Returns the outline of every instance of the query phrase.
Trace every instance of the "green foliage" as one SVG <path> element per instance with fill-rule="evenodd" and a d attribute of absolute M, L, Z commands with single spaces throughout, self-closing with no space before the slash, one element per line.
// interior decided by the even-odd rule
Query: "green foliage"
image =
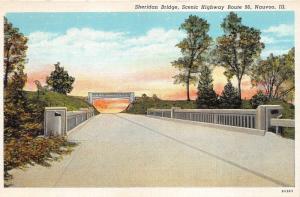
<path fill-rule="evenodd" d="M 294 47 L 286 55 L 275 56 L 272 54 L 269 55 L 266 60 L 261 61 L 253 67 L 251 75 L 252 84 L 259 87 L 263 89 L 269 99 L 284 99 L 293 100 L 294 96 L 295 82 L 294 83 L 295 78 L 295 74 Z"/>
<path fill-rule="evenodd" d="M 230 80 L 227 81 L 229 82 L 225 85 L 224 90 L 223 90 L 219 100 L 220 104 L 220 108 L 225 109 L 239 109 L 241 106 L 241 99 L 239 98 L 239 94 L 237 89 L 233 87 L 233 86 Z"/>
<path fill-rule="evenodd" d="M 199 108 L 217 108 L 218 106 L 218 97 L 213 88 L 213 81 L 211 71 L 209 67 L 207 66 L 203 66 L 202 68 L 201 66 L 200 73 L 198 87 L 197 97 L 196 101 L 198 109 Z"/>
<path fill-rule="evenodd" d="M 20 32 L 18 28 L 14 27 L 13 27 L 12 23 L 9 22 L 5 16 L 4 19 L 4 88 L 6 89 L 8 85 L 9 81 L 10 75 L 15 71 L 16 67 L 24 65 L 26 58 L 27 43 L 28 39 Z"/>
<path fill-rule="evenodd" d="M 18 138 L 21 134 L 25 132 L 23 129 L 25 126 L 25 122 L 30 118 L 30 114 L 27 111 L 27 100 L 23 90 L 25 84 L 28 76 L 24 72 L 24 66 L 26 54 L 27 46 L 27 38 L 20 33 L 18 29 L 13 27 L 11 23 L 10 24 L 5 17 L 4 30 L 4 56 L 5 54 L 4 63 L 4 104 L 4 142 L 11 138 Z"/>
<path fill-rule="evenodd" d="M 162 100 L 155 94 L 153 94 L 152 99 L 155 101 L 157 101 Z"/>
<path fill-rule="evenodd" d="M 252 108 L 256 109 L 259 105 L 263 105 L 266 104 L 267 100 L 268 102 L 268 97 L 262 92 L 261 91 L 259 92 L 253 96 L 252 97 L 250 100 L 250 101 Z"/>
<path fill-rule="evenodd" d="M 75 111 L 81 109 L 79 108 L 84 108 L 91 107 L 91 105 L 87 103 L 86 98 L 84 97 L 79 97 L 66 95 L 55 92 L 47 91 L 43 94 L 40 94 L 38 98 L 38 92 L 31 92 L 27 91 L 26 93 L 28 98 L 31 102 L 32 103 L 34 103 L 38 101 L 44 103 L 44 107 L 56 107 L 58 106 L 63 107 L 67 107 L 67 110 L 70 111 Z"/>
<path fill-rule="evenodd" d="M 212 40 L 208 33 L 209 29 L 209 25 L 206 20 L 202 19 L 197 16 L 190 15 L 181 25 L 179 29 L 185 31 L 188 36 L 176 45 L 181 51 L 182 55 L 183 56 L 172 62 L 172 66 L 178 69 L 181 72 L 179 74 L 173 77 L 175 79 L 174 83 L 178 84 L 182 83 L 182 84 L 186 85 L 187 91 L 187 100 L 190 101 L 189 88 L 190 84 L 196 83 L 197 79 L 196 75 L 199 71 L 198 70 L 205 60 L 204 55 L 210 45 Z"/>
<path fill-rule="evenodd" d="M 283 128 L 283 130 L 281 134 L 282 136 L 286 138 L 295 139 L 295 128 Z"/>
<path fill-rule="evenodd" d="M 59 61 L 56 65 L 55 63 L 55 70 L 51 72 L 50 76 L 47 77 L 46 82 L 51 88 L 54 92 L 57 92 L 62 94 L 66 94 L 71 92 L 73 88 L 73 86 L 72 86 L 75 80 L 75 78 L 71 76 L 69 76 L 68 72 L 64 70 L 64 68 L 60 66 L 60 65 Z"/>
<path fill-rule="evenodd" d="M 141 97 L 136 97 L 136 99 L 127 109 L 123 111 L 124 113 L 141 114 L 146 114 L 148 108 L 171 109 L 169 108 L 174 107 L 179 107 L 189 109 L 196 108 L 196 105 L 194 101 L 175 101 L 163 100 L 159 99 L 159 100 L 152 97 L 144 96 Z"/>
<path fill-rule="evenodd" d="M 14 168 L 25 168 L 28 164 L 31 165 L 37 164 L 45 166 L 50 166 L 50 161 L 55 161 L 61 158 L 60 154 L 61 155 L 70 153 L 76 144 L 68 142 L 65 138 L 59 137 L 52 137 L 48 138 L 40 137 L 34 137 L 27 135 L 23 135 L 18 139 L 12 138 L 7 141 L 4 145 L 4 165 L 5 179 L 7 180 L 12 177 L 8 174 L 8 171 Z M 56 155 L 52 154 L 55 153 Z"/>
<path fill-rule="evenodd" d="M 250 102 L 250 100 L 242 100 L 241 107 L 241 109 L 252 109 L 253 108 Z"/>
<path fill-rule="evenodd" d="M 241 81 L 244 75 L 249 73 L 255 60 L 259 57 L 261 52 L 265 45 L 260 41 L 261 39 L 260 35 L 261 33 L 259 30 L 246 26 L 242 24 L 242 19 L 238 15 L 233 12 L 229 12 L 231 13 L 223 20 L 221 26 L 224 32 L 224 35 L 217 38 L 217 44 L 214 53 L 216 57 L 216 64 L 217 64 L 225 68 L 226 70 L 224 74 L 230 79 L 234 76 L 238 79 L 238 89 L 240 100 L 241 98 Z"/>

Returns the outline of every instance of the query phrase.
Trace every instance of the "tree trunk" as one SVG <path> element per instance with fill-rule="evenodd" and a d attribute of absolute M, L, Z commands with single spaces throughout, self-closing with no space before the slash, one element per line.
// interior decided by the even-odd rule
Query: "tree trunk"
<path fill-rule="evenodd" d="M 189 86 L 189 82 L 190 84 L 189 79 L 188 77 L 186 86 L 187 90 L 187 101 L 190 101 Z"/>
<path fill-rule="evenodd" d="M 4 80 L 4 89 L 8 88 L 7 87 L 8 81 L 8 70 L 6 67 L 5 71 Z"/>
<path fill-rule="evenodd" d="M 10 44 L 7 50 L 6 59 L 7 62 L 5 70 L 4 81 L 4 89 L 6 89 L 8 85 L 8 76 L 10 64 L 9 61 L 9 53 L 11 46 Z"/>
<path fill-rule="evenodd" d="M 238 78 L 238 92 L 240 100 L 242 100 L 241 95 L 241 79 Z"/>

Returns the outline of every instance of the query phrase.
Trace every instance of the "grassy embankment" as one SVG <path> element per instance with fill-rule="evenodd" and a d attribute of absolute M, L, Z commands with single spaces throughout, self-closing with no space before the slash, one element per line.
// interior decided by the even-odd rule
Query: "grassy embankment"
<path fill-rule="evenodd" d="M 68 112 L 69 111 L 75 111 L 81 109 L 79 108 L 83 108 L 94 107 L 91 105 L 86 101 L 87 99 L 86 97 L 74 96 L 67 95 L 61 94 L 54 92 L 48 91 L 41 93 L 40 91 L 39 96 L 37 92 L 27 91 L 27 95 L 29 102 L 33 102 L 37 101 L 43 103 L 43 107 L 67 107 Z M 98 111 L 94 108 L 96 114 L 97 112 Z"/>
<path fill-rule="evenodd" d="M 142 114 L 146 114 L 147 110 L 147 108 L 168 109 L 172 107 L 180 107 L 184 109 L 193 109 L 197 108 L 195 101 L 185 101 L 181 100 L 175 101 L 156 99 L 151 98 L 153 97 L 137 97 L 135 102 L 129 106 L 126 110 L 122 111 L 125 113 Z M 294 105 L 286 102 L 277 100 L 272 100 L 274 101 L 269 101 L 264 104 L 273 105 L 281 105 L 283 108 L 283 114 L 282 118 L 287 119 L 294 119 L 295 115 Z M 294 139 L 295 135 L 295 128 L 284 128 L 282 132 L 282 136 L 288 138 Z M 253 109 L 249 100 L 243 100 L 241 109 Z"/>

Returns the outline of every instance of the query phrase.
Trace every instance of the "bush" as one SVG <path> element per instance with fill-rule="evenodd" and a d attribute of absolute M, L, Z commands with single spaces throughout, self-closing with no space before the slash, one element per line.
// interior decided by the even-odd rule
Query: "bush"
<path fill-rule="evenodd" d="M 251 98 L 250 102 L 252 107 L 253 108 L 255 109 L 256 108 L 260 105 L 261 105 L 265 104 L 268 100 L 267 96 L 260 91 L 261 92 L 259 92 Z"/>
<path fill-rule="evenodd" d="M 219 100 L 220 104 L 220 108 L 223 109 L 240 109 L 241 107 L 242 102 L 239 95 L 238 90 L 232 85 L 231 81 L 228 81 L 224 88 L 224 89 L 222 92 Z"/>
<path fill-rule="evenodd" d="M 140 97 L 136 97 L 135 101 L 131 104 L 129 105 L 127 109 L 123 111 L 123 113 L 142 114 L 146 114 L 147 110 L 147 109 L 151 108 L 164 109 L 169 109 L 172 107 L 180 107 L 184 109 L 192 109 L 196 108 L 196 104 L 195 101 L 183 101 L 185 100 L 174 101 L 158 99 L 152 98 L 154 97 L 150 97 L 143 95 L 145 96 Z"/>
<path fill-rule="evenodd" d="M 282 135 L 282 136 L 286 138 L 295 139 L 295 128 L 283 128 Z"/>
<path fill-rule="evenodd" d="M 51 137 L 47 138 L 43 137 L 34 137 L 27 135 L 22 135 L 19 139 L 13 138 L 6 141 L 4 145 L 4 175 L 6 180 L 10 178 L 9 170 L 16 168 L 25 168 L 28 164 L 31 165 L 37 164 L 45 166 L 50 166 L 49 161 L 52 161 L 60 159 L 62 154 L 69 154 L 73 149 L 73 147 L 77 144 L 69 142 L 63 137 Z"/>

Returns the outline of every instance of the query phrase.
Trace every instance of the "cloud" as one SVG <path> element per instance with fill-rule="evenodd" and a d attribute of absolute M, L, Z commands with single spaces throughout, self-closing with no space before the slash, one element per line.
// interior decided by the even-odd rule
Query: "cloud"
<path fill-rule="evenodd" d="M 267 29 L 263 30 L 264 33 L 273 33 L 276 37 L 280 37 L 293 36 L 294 34 L 294 26 L 291 24 L 281 24 L 277 26 L 272 26 Z"/>
<path fill-rule="evenodd" d="M 53 68 L 53 64 L 60 61 L 62 66 L 68 71 L 70 75 L 76 78 L 72 94 L 77 95 L 86 95 L 88 91 L 134 91 L 140 94 L 145 92 L 149 94 L 156 93 L 162 95 L 167 91 L 174 88 L 172 76 L 176 73 L 169 63 L 180 56 L 180 51 L 175 45 L 183 38 L 184 34 L 178 30 L 157 28 L 151 29 L 144 34 L 137 36 L 133 36 L 126 32 L 111 32 L 103 31 L 87 28 L 73 28 L 68 30 L 63 34 L 55 34 L 48 32 L 34 32 L 29 35 L 29 45 L 28 54 L 29 62 L 26 67 L 26 71 L 30 78 L 27 85 L 27 89 L 34 90 L 35 88 L 33 81 L 37 79 L 41 81 L 49 74 Z"/>
<path fill-rule="evenodd" d="M 261 41 L 265 44 L 271 44 L 276 42 L 277 41 L 274 37 L 268 36 L 261 36 Z"/>
<path fill-rule="evenodd" d="M 174 47 L 184 35 L 179 30 L 167 30 L 160 28 L 156 28 L 149 30 L 146 34 L 138 36 L 133 36 L 125 32 L 109 32 L 101 31 L 89 28 L 73 28 L 68 30 L 64 34 L 60 35 L 47 32 L 34 32 L 29 35 L 29 48 L 28 52 L 29 62 L 33 70 L 39 68 L 40 64 L 52 64 L 58 61 L 62 62 L 67 68 L 71 68 L 74 73 L 82 73 L 84 67 L 90 74 L 93 69 L 93 73 L 98 72 L 116 72 L 116 69 L 123 72 L 130 72 L 137 69 L 143 69 L 154 65 L 159 66 L 167 64 L 179 55 L 179 49 Z"/>
<path fill-rule="evenodd" d="M 54 68 L 53 64 L 60 61 L 70 75 L 76 78 L 72 95 L 87 95 L 87 91 L 134 91 L 137 96 L 145 93 L 150 96 L 156 94 L 163 99 L 186 99 L 186 90 L 184 86 L 180 85 L 174 85 L 172 77 L 179 72 L 171 66 L 170 62 L 174 60 L 180 56 L 180 51 L 175 45 L 185 36 L 182 32 L 172 29 L 168 30 L 160 28 L 151 29 L 144 34 L 134 36 L 127 32 L 108 32 L 87 28 L 73 28 L 68 30 L 63 34 L 56 34 L 49 32 L 34 32 L 29 35 L 29 45 L 28 54 L 29 62 L 25 69 L 28 75 L 27 89 L 35 90 L 34 80 L 40 80 L 42 83 L 46 77 Z M 213 71 L 215 89 L 219 94 L 222 90 L 227 80 L 223 73 L 225 69 L 217 67 Z M 191 86 L 191 98 L 195 100 L 197 91 L 196 86 Z M 124 108 L 119 104 L 114 108 Z M 104 108 L 106 103 L 100 103 Z"/>

